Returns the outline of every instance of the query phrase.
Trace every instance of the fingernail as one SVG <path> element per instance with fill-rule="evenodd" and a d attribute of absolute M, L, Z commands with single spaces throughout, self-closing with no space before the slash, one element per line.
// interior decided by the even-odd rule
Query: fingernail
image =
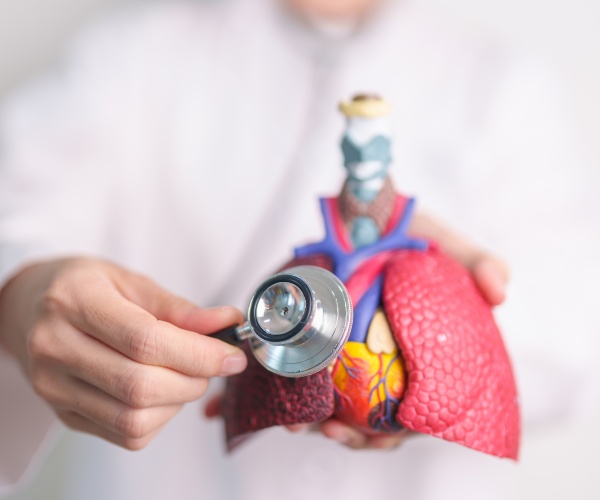
<path fill-rule="evenodd" d="M 337 440 L 342 444 L 347 445 L 351 443 L 352 439 L 351 437 L 347 435 L 342 435 L 344 436 L 339 436 L 341 437 Z"/>
<path fill-rule="evenodd" d="M 240 373 L 245 370 L 247 365 L 247 361 L 246 357 L 242 354 L 236 354 L 226 357 L 222 365 L 220 375 L 223 376 L 228 376 Z"/>
<path fill-rule="evenodd" d="M 353 439 L 353 435 L 351 433 L 347 432 L 342 432 L 337 437 L 336 435 L 335 440 L 345 445 L 350 444 Z"/>
<path fill-rule="evenodd" d="M 291 424 L 293 425 L 288 425 L 286 426 L 287 430 L 291 432 L 296 433 L 303 431 L 308 428 L 308 424 Z"/>

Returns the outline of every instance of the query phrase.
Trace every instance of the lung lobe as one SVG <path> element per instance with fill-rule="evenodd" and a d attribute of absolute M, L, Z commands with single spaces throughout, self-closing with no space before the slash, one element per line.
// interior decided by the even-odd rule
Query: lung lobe
<path fill-rule="evenodd" d="M 398 422 L 416 432 L 428 434 L 461 444 L 479 451 L 502 457 L 517 458 L 520 432 L 520 419 L 516 387 L 510 362 L 499 331 L 494 321 L 490 307 L 481 295 L 469 274 L 463 267 L 434 247 L 426 252 L 404 251 L 394 254 L 386 266 L 383 293 L 384 307 L 395 338 L 403 355 L 408 376 L 408 386 L 397 413 Z"/>

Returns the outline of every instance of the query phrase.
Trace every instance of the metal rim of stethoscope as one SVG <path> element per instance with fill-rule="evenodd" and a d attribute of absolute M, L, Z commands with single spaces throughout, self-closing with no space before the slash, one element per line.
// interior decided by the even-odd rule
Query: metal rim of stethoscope
<path fill-rule="evenodd" d="M 313 266 L 298 266 L 286 270 L 265 280 L 254 293 L 250 302 L 248 312 L 248 320 L 255 334 L 249 341 L 254 355 L 261 365 L 271 372 L 288 377 L 299 377 L 311 375 L 329 366 L 342 350 L 349 336 L 353 320 L 353 311 L 351 301 L 346 288 L 336 276 L 327 270 Z M 265 328 L 266 322 L 278 323 L 278 328 L 285 330 L 287 320 L 291 325 L 289 330 L 274 333 Z M 289 319 L 283 316 L 291 310 Z"/>

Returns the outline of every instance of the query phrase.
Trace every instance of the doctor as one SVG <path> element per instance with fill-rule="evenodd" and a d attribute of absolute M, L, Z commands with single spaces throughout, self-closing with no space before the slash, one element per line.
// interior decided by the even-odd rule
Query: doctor
<path fill-rule="evenodd" d="M 7 104 L 3 117 L 0 174 L 0 337 L 2 344 L 0 477 L 6 491 L 19 482 L 57 420 L 84 434 L 67 436 L 67 457 L 56 473 L 63 478 L 59 498 L 299 498 L 388 496 L 397 488 L 400 469 L 411 498 L 444 498 L 427 480 L 414 477 L 416 468 L 427 468 L 427 457 L 454 451 L 436 443 L 387 454 L 350 452 L 335 441 L 353 448 L 396 448 L 398 437 L 369 438 L 332 419 L 321 426 L 322 434 L 292 435 L 281 430 L 260 436 L 230 459 L 222 455 L 220 427 L 200 420 L 197 406 L 183 406 L 205 395 L 210 379 L 242 372 L 247 364 L 242 351 L 205 335 L 243 320 L 239 308 L 255 285 L 288 257 L 291 244 L 320 235 L 315 195 L 337 190 L 343 175 L 337 145 L 342 126 L 335 110 L 336 102 L 360 89 L 377 90 L 395 103 L 397 111 L 394 177 L 402 191 L 412 191 L 468 231 L 482 230 L 490 243 L 499 244 L 505 236 L 495 205 L 498 182 L 515 203 L 502 214 L 507 217 L 527 203 L 513 188 L 509 165 L 500 170 L 492 151 L 508 151 L 514 169 L 531 168 L 520 175 L 535 178 L 533 143 L 523 147 L 514 142 L 547 103 L 532 101 L 521 83 L 538 84 L 538 75 L 454 36 L 443 37 L 438 27 L 409 2 L 310 0 L 234 0 L 210 5 L 165 5 L 122 14 L 91 30 L 72 48 L 67 69 L 33 85 Z M 505 300 L 506 265 L 422 214 L 411 229 L 414 234 L 435 238 L 470 269 L 484 294 L 493 305 Z M 291 485 L 284 458 L 294 457 L 296 485 Z M 273 475 L 265 482 L 259 466 L 267 460 Z M 467 452 L 466 463 L 490 463 Z M 544 122 L 540 134 L 557 132 Z"/>

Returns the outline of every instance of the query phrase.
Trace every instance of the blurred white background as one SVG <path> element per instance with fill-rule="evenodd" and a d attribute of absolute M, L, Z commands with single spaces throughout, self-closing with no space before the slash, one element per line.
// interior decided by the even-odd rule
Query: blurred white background
<path fill-rule="evenodd" d="M 470 29 L 533 54 L 554 70 L 564 86 L 565 97 L 573 112 L 575 126 L 595 166 L 600 162 L 600 143 L 597 139 L 600 133 L 600 73 L 600 2 L 596 0 L 500 0 L 492 1 L 470 0 L 420 0 Z M 113 8 L 147 0 L 0 0 L 0 101 L 29 78 L 52 65 L 69 39 L 91 21 Z M 596 419 L 557 429 L 554 438 L 549 441 L 547 432 L 530 433 L 524 444 L 523 457 L 519 475 L 519 499 L 543 498 L 547 500 L 570 498 L 587 499 L 600 498 L 600 482 L 597 475 L 598 451 L 597 423 Z M 35 481 L 30 490 L 11 499 L 54 498 L 51 492 L 36 490 Z M 52 459 L 44 466 L 43 475 L 52 478 Z M 58 447 L 52 458 L 60 461 L 65 451 Z"/>
<path fill-rule="evenodd" d="M 534 54 L 558 74 L 565 87 L 565 96 L 572 108 L 576 125 L 586 146 L 596 163 L 600 163 L 600 141 L 596 140 L 600 133 L 600 75 L 600 3 L 596 0 L 572 0 L 568 2 L 556 0 L 500 0 L 483 2 L 478 0 L 421 0 L 422 3 L 442 12 L 468 28 Z M 69 39 L 89 22 L 111 8 L 149 0 L 0 0 L 0 99 L 30 76 L 51 64 Z"/>

